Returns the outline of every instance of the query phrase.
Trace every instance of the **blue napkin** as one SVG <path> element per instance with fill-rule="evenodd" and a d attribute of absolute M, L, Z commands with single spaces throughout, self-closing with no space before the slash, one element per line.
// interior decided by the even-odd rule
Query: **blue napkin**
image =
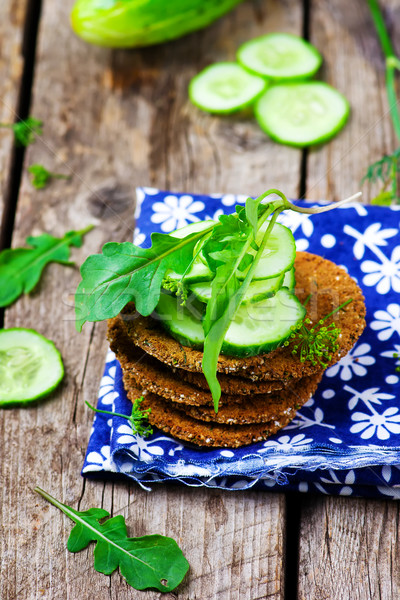
<path fill-rule="evenodd" d="M 145 487 L 154 482 L 178 480 L 187 485 L 242 489 L 254 486 L 261 489 L 306 491 L 332 494 L 400 498 L 400 357 L 400 286 L 400 205 L 390 208 L 353 204 L 315 217 L 287 211 L 279 219 L 293 231 L 298 249 L 318 254 L 344 267 L 363 289 L 367 308 L 367 327 L 353 349 L 337 364 L 327 370 L 317 391 L 289 425 L 266 441 L 237 449 L 197 449 L 157 430 L 146 440 L 134 434 L 126 419 L 96 413 L 82 473 L 86 477 L 126 476 Z M 243 204 L 247 196 L 179 194 L 140 187 L 137 192 L 135 243 L 149 247 L 151 231 L 169 232 L 198 220 L 215 219 L 221 214 L 233 212 L 235 204 Z M 113 353 L 109 352 L 100 388 L 98 408 L 129 415 L 132 407 L 123 389 L 121 369 Z"/>

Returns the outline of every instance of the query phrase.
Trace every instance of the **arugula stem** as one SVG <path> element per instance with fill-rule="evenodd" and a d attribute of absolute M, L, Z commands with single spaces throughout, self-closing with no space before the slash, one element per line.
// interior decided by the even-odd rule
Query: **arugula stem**
<path fill-rule="evenodd" d="M 93 406 L 87 401 L 85 401 L 85 403 L 89 408 L 98 413 L 106 414 L 112 416 L 116 416 L 124 418 L 129 420 L 129 415 L 126 415 L 119 413 L 109 411 L 98 409 Z"/>
<path fill-rule="evenodd" d="M 83 236 L 84 235 L 90 231 L 94 228 L 94 225 L 91 224 L 81 230 L 77 231 L 76 234 L 79 235 Z"/>
<path fill-rule="evenodd" d="M 64 509 L 64 505 L 58 501 L 53 497 L 42 489 L 40 487 L 36 486 L 33 490 L 40 495 L 52 504 L 64 512 L 63 507 Z"/>
<path fill-rule="evenodd" d="M 400 71 L 400 61 L 396 56 L 394 48 L 390 39 L 384 19 L 379 4 L 378 0 L 367 0 L 371 15 L 377 32 L 386 61 L 386 87 L 390 112 L 394 129 L 400 143 L 400 117 L 396 95 L 395 80 L 395 75 L 396 69 Z"/>
<path fill-rule="evenodd" d="M 309 208 L 297 206 L 293 204 L 285 198 L 285 203 L 284 210 L 290 209 L 296 212 L 307 214 L 318 214 L 332 210 L 333 210 L 362 196 L 362 192 L 358 192 L 345 199 L 330 204 L 326 206 L 320 207 L 311 207 Z"/>

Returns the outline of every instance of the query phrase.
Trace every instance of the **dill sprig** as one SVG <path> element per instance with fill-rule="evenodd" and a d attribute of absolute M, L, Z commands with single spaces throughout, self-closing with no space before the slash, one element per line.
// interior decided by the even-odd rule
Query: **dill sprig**
<path fill-rule="evenodd" d="M 19 146 L 27 147 L 35 141 L 36 136 L 42 135 L 42 130 L 43 122 L 33 117 L 29 117 L 25 119 L 14 123 L 0 123 L 0 127 L 12 129 L 14 135 L 15 143 Z"/>
<path fill-rule="evenodd" d="M 134 434 L 136 434 L 142 437 L 147 437 L 153 433 L 153 430 L 151 426 L 148 422 L 149 414 L 151 413 L 151 409 L 142 410 L 140 406 L 144 399 L 142 395 L 134 401 L 132 407 L 132 411 L 130 416 L 119 413 L 98 409 L 92 406 L 89 402 L 85 402 L 87 406 L 96 412 L 113 416 L 118 416 L 127 419 L 131 426 Z"/>
<path fill-rule="evenodd" d="M 385 59 L 386 81 L 386 89 L 390 114 L 394 131 L 400 143 L 400 113 L 396 93 L 396 72 L 400 70 L 400 61 L 395 53 L 378 0 L 367 0 L 370 11 L 378 36 Z M 380 181 L 382 185 L 381 189 L 377 196 L 371 200 L 371 204 L 385 205 L 389 205 L 393 203 L 400 203 L 400 197 L 398 187 L 398 179 L 400 171 L 400 146 L 392 153 L 373 163 L 368 169 L 362 181 L 369 181 L 373 183 Z"/>
<path fill-rule="evenodd" d="M 347 305 L 353 301 L 349 299 L 320 320 L 311 328 L 305 327 L 313 322 L 307 317 L 296 327 L 292 327 L 292 333 L 289 339 L 283 344 L 287 346 L 295 340 L 295 344 L 292 349 L 292 354 L 298 354 L 300 362 L 310 361 L 313 366 L 319 365 L 324 369 L 326 369 L 334 353 L 338 350 L 339 346 L 337 342 L 341 329 L 333 323 L 327 326 L 323 325 L 325 321 Z M 307 298 L 306 303 L 310 299 Z"/>
<path fill-rule="evenodd" d="M 400 201 L 398 186 L 398 173 L 400 170 L 400 147 L 390 155 L 386 155 L 381 159 L 370 165 L 365 176 L 363 178 L 361 184 L 368 180 L 372 183 L 380 181 L 382 185 L 380 192 L 371 201 L 372 204 L 381 205 L 389 205 L 393 202 L 399 203 Z"/>
<path fill-rule="evenodd" d="M 188 296 L 188 290 L 185 284 L 183 279 L 179 280 L 174 279 L 168 276 L 163 278 L 162 287 L 166 290 L 170 291 L 175 294 L 180 300 L 180 305 L 185 307 Z"/>

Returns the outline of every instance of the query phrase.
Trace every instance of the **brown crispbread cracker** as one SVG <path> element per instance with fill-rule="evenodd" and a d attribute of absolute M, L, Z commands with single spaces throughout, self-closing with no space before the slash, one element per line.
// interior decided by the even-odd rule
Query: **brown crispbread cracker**
<path fill-rule="evenodd" d="M 274 409 L 269 414 L 265 414 L 265 420 L 261 422 L 251 422 L 255 415 L 254 407 L 246 408 L 246 402 L 242 406 L 234 405 L 226 407 L 225 411 L 231 411 L 231 418 L 237 418 L 239 422 L 235 423 L 231 421 L 221 422 L 196 418 L 187 410 L 189 407 L 171 402 L 153 393 L 145 393 L 131 382 L 126 388 L 128 398 L 133 402 L 137 397 L 144 395 L 141 408 L 145 410 L 150 409 L 149 421 L 153 426 L 184 441 L 194 443 L 200 446 L 217 447 L 229 447 L 234 448 L 264 440 L 288 424 L 294 417 L 297 411 L 310 397 L 315 390 L 321 377 L 321 373 L 304 379 L 299 394 L 292 393 L 290 401 L 283 399 L 276 401 Z M 218 415 L 223 414 L 224 409 L 220 408 Z M 198 410 L 204 410 L 203 406 Z"/>
<path fill-rule="evenodd" d="M 188 442 L 194 443 L 199 446 L 234 448 L 265 440 L 292 420 L 294 416 L 294 412 L 284 415 L 277 421 L 247 425 L 228 425 L 202 422 L 187 415 L 182 411 L 174 408 L 160 397 L 153 394 L 149 394 L 144 397 L 142 404 L 143 409 L 151 409 L 149 420 L 151 424 L 179 439 Z"/>
<path fill-rule="evenodd" d="M 263 395 L 241 398 L 241 402 L 219 407 L 217 414 L 212 407 L 200 406 L 191 406 L 173 403 L 174 407 L 184 411 L 189 416 L 201 421 L 218 423 L 230 425 L 242 425 L 272 421 L 279 421 L 284 417 L 292 415 L 292 419 L 297 411 L 314 393 L 322 377 L 322 373 L 300 379 L 293 385 L 284 390 L 267 396 Z"/>
<path fill-rule="evenodd" d="M 181 376 L 182 370 L 174 372 L 163 363 L 155 359 L 138 348 L 134 346 L 126 334 L 122 321 L 118 317 L 109 320 L 107 334 L 111 347 L 120 363 L 124 374 L 124 382 L 127 387 L 132 384 L 176 402 L 181 402 L 197 406 L 206 405 L 212 406 L 212 397 L 210 391 L 199 388 L 183 380 Z M 283 387 L 282 382 L 275 381 L 262 383 L 259 387 L 264 390 L 264 396 Z M 231 404 L 241 402 L 242 395 L 222 393 L 220 405 Z M 257 384 L 250 381 L 243 380 L 239 388 L 241 392 L 249 394 L 249 390 L 257 390 Z M 224 375 L 220 378 L 223 379 L 222 386 L 229 389 L 229 377 Z"/>
<path fill-rule="evenodd" d="M 360 289 L 352 278 L 342 269 L 332 262 L 315 255 L 299 251 L 296 257 L 295 265 L 296 271 L 296 294 L 302 303 L 311 294 L 311 299 L 307 306 L 307 313 L 314 324 L 328 314 L 335 308 L 347 300 L 352 298 L 352 302 L 336 314 L 334 319 L 341 332 L 338 341 L 340 348 L 333 356 L 329 364 L 334 364 L 349 351 L 365 327 L 365 309 L 364 298 Z M 150 317 L 131 315 L 135 308 L 129 305 L 123 310 L 123 318 L 127 333 L 134 344 L 166 364 L 189 371 L 201 372 L 202 352 L 183 346 L 169 335 L 158 322 Z M 217 368 L 219 372 L 248 378 L 254 380 L 279 380 L 291 378 L 298 378 L 315 373 L 320 370 L 320 365 L 313 365 L 309 360 L 302 364 L 298 357 L 292 354 L 290 345 L 269 353 L 245 358 L 232 357 L 220 355 Z"/>
<path fill-rule="evenodd" d="M 218 379 L 223 393 L 241 395 L 248 395 L 266 393 L 283 388 L 295 379 L 289 378 L 281 380 L 276 380 L 254 381 L 250 379 L 236 375 L 234 377 L 222 373 L 218 373 Z M 173 371 L 177 373 L 177 377 L 195 386 L 205 390 L 210 390 L 206 379 L 202 373 L 174 368 Z"/>

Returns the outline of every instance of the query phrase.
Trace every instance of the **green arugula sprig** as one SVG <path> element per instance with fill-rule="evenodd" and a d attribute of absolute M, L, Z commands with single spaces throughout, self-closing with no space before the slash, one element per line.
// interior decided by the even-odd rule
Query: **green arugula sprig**
<path fill-rule="evenodd" d="M 353 299 L 349 299 L 343 303 L 321 319 L 310 329 L 305 326 L 311 324 L 311 320 L 307 317 L 296 327 L 293 327 L 293 331 L 289 339 L 284 342 L 284 346 L 287 346 L 294 341 L 296 343 L 291 350 L 294 355 L 298 354 L 301 362 L 309 361 L 315 366 L 320 365 L 322 369 L 326 369 L 333 355 L 338 349 L 337 340 L 341 330 L 333 323 L 327 326 L 324 325 L 325 321 L 351 303 Z"/>
<path fill-rule="evenodd" d="M 106 414 L 108 415 L 121 417 L 127 419 L 131 426 L 134 434 L 138 434 L 142 437 L 147 437 L 153 433 L 153 430 L 151 426 L 148 422 L 149 415 L 151 412 L 151 408 L 143 410 L 140 406 L 144 399 L 142 395 L 133 402 L 131 415 L 126 415 L 119 413 L 98 409 L 91 405 L 89 402 L 85 401 L 86 405 L 95 412 Z"/>
<path fill-rule="evenodd" d="M 53 179 L 63 179 L 67 180 L 71 178 L 71 175 L 60 174 L 48 171 L 43 165 L 38 164 L 34 164 L 28 167 L 28 172 L 32 175 L 31 182 L 33 186 L 37 189 L 42 189 L 46 187 L 49 182 Z"/>
<path fill-rule="evenodd" d="M 76 321 L 79 332 L 86 321 L 99 321 L 116 316 L 128 302 L 134 301 L 136 309 L 143 316 L 149 316 L 157 306 L 163 286 L 168 276 L 168 269 L 172 269 L 181 276 L 180 286 L 184 286 L 185 278 L 197 256 L 195 248 L 198 242 L 210 270 L 215 274 L 211 286 L 211 295 L 203 322 L 205 337 L 202 368 L 212 394 L 216 412 L 218 408 L 221 390 L 216 374 L 219 355 L 226 332 L 234 318 L 251 281 L 279 213 L 288 209 L 307 214 L 315 214 L 331 210 L 360 196 L 360 192 L 345 200 L 323 207 L 305 208 L 292 205 L 280 191 L 272 188 L 256 199 L 248 198 L 245 206 L 236 206 L 236 214 L 220 216 L 218 222 L 199 232 L 180 238 L 166 234 L 152 233 L 152 247 L 147 249 L 140 248 L 131 243 L 109 243 L 104 246 L 102 255 L 91 255 L 81 267 L 82 280 L 76 292 Z M 270 219 L 261 240 L 257 238 L 260 228 Z M 262 202 L 272 193 L 279 198 Z M 241 281 L 237 275 L 246 273 Z"/>
<path fill-rule="evenodd" d="M 39 236 L 26 238 L 26 242 L 31 248 L 21 248 L 7 249 L 0 252 L 0 307 L 5 307 L 11 304 L 22 294 L 31 292 L 39 281 L 43 270 L 48 263 L 55 262 L 67 265 L 75 264 L 69 260 L 71 246 L 78 247 L 82 245 L 84 235 L 92 229 L 91 225 L 79 231 L 71 231 L 66 233 L 63 238 L 57 238 L 45 233 Z"/>
<path fill-rule="evenodd" d="M 395 133 L 400 143 L 400 115 L 399 106 L 396 95 L 396 71 L 400 71 L 400 60 L 396 55 L 380 8 L 378 0 L 367 0 L 371 15 L 379 38 L 386 62 L 386 89 L 389 106 L 390 115 Z M 380 181 L 382 185 L 380 192 L 371 202 L 380 205 L 389 205 L 393 203 L 400 203 L 400 196 L 398 186 L 398 180 L 400 169 L 400 146 L 395 151 L 372 164 L 368 169 L 366 174 L 361 182 L 369 181 L 373 183 Z"/>
<path fill-rule="evenodd" d="M 78 552 L 88 547 L 91 542 L 95 542 L 94 557 L 94 566 L 95 570 L 106 575 L 110 575 L 119 568 L 121 574 L 130 586 L 138 590 L 154 588 L 162 592 L 169 592 L 173 590 L 181 583 L 189 568 L 189 564 L 178 545 L 172 538 L 159 535 L 149 535 L 133 538 L 127 537 L 127 530 L 124 518 L 121 514 L 103 521 L 109 516 L 109 512 L 100 508 L 91 508 L 85 511 L 78 511 L 60 502 L 37 486 L 34 491 L 63 512 L 69 518 L 75 522 L 67 543 L 67 547 L 70 552 Z"/>
<path fill-rule="evenodd" d="M 0 123 L 0 128 L 7 128 L 12 130 L 14 134 L 14 138 L 17 146 L 26 147 L 33 143 L 37 136 L 41 136 L 43 132 L 42 129 L 43 123 L 42 121 L 32 117 L 28 117 L 27 119 L 22 120 L 15 123 Z"/>

